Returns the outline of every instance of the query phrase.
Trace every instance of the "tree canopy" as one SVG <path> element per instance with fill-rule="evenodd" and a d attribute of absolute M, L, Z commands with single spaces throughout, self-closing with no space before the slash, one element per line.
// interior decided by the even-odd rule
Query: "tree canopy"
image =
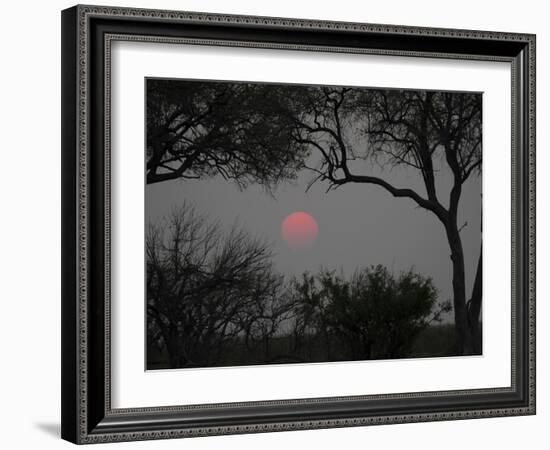
<path fill-rule="evenodd" d="M 334 346 L 340 343 L 338 353 L 345 352 L 350 359 L 373 359 L 405 357 L 409 355 L 417 337 L 431 322 L 440 320 L 441 313 L 448 311 L 450 307 L 447 303 L 437 304 L 437 293 L 431 279 L 414 273 L 410 270 L 395 276 L 385 267 L 378 265 L 357 270 L 349 280 L 325 269 L 316 275 L 304 274 L 302 278 L 293 282 L 292 294 L 295 306 L 295 326 L 304 330 L 303 334 L 309 334 L 322 341 L 329 360 L 333 357 Z"/>
<path fill-rule="evenodd" d="M 207 365 L 210 359 L 220 359 L 216 353 L 223 349 L 224 342 L 230 340 L 244 331 L 250 331 L 262 318 L 269 317 L 271 312 L 277 308 L 282 277 L 273 272 L 270 247 L 261 240 L 252 238 L 242 229 L 234 228 L 228 233 L 223 233 L 219 224 L 196 212 L 195 208 L 185 204 L 162 223 L 150 226 L 146 242 L 147 258 L 147 307 L 150 320 L 149 338 L 153 340 L 161 339 L 170 357 L 172 367 Z"/>
<path fill-rule="evenodd" d="M 282 114 L 281 99 L 285 94 L 284 89 L 266 89 L 260 85 L 216 82 L 187 82 L 150 79 L 147 83 L 147 180 L 150 184 L 179 178 L 192 179 L 218 175 L 235 182 L 242 187 L 250 183 L 259 183 L 269 187 L 282 180 L 295 177 L 296 171 L 302 168 L 308 148 L 292 138 L 296 125 L 290 116 Z"/>

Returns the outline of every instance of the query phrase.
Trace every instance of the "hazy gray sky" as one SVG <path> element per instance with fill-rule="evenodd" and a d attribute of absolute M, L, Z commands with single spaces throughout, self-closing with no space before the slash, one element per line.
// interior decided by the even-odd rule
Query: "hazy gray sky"
<path fill-rule="evenodd" d="M 327 184 L 318 182 L 306 193 L 306 186 L 314 174 L 305 169 L 295 183 L 281 185 L 272 197 L 259 186 L 253 185 L 241 192 L 235 184 L 218 177 L 199 180 L 178 180 L 146 185 L 146 221 L 154 223 L 184 202 L 193 203 L 199 212 L 207 214 L 212 220 L 219 220 L 224 228 L 228 231 L 236 222 L 254 235 L 264 237 L 273 243 L 274 262 L 278 271 L 290 275 L 296 275 L 306 271 L 315 272 L 322 267 L 341 270 L 348 276 L 358 268 L 379 264 L 387 266 L 397 274 L 412 267 L 414 271 L 433 278 L 440 300 L 452 299 L 452 289 L 450 252 L 442 225 L 433 214 L 417 206 L 412 200 L 395 198 L 379 186 L 363 184 L 347 184 L 326 194 Z M 464 186 L 460 206 L 460 225 L 468 222 L 461 232 L 465 256 L 467 293 L 471 290 L 480 248 L 481 234 L 481 177 L 473 176 Z M 296 211 L 306 211 L 314 217 L 319 227 L 317 239 L 309 249 L 290 249 L 280 236 L 280 225 L 285 216 Z M 416 169 L 406 168 L 382 171 L 378 166 L 362 161 L 351 166 L 355 172 L 382 176 L 400 187 L 410 187 L 425 195 Z M 441 163 L 437 176 L 438 194 L 442 203 L 447 206 L 451 175 L 445 163 Z"/>

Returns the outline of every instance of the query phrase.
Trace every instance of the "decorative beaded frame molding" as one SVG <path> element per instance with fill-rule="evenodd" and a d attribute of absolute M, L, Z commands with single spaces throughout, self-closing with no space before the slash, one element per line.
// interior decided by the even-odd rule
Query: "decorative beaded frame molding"
<path fill-rule="evenodd" d="M 245 16 L 78 5 L 62 12 L 62 175 L 63 197 L 62 236 L 62 437 L 77 444 L 276 431 L 535 414 L 535 35 L 523 34 Z M 110 88 L 111 44 L 117 40 L 183 44 L 253 47 L 258 48 L 477 60 L 510 62 L 512 69 L 512 360 L 511 387 L 501 388 L 255 402 L 124 409 L 111 409 L 110 300 Z"/>

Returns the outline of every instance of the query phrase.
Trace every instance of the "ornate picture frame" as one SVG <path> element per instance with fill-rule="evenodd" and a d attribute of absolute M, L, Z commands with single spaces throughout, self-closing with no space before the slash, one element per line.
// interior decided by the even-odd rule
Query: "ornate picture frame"
<path fill-rule="evenodd" d="M 77 444 L 370 425 L 535 414 L 535 35 L 523 34 L 291 19 L 91 6 L 79 6 L 62 11 L 62 438 Z M 111 51 L 113 42 L 172 44 L 287 50 L 470 61 L 504 62 L 511 66 L 511 193 L 511 222 L 511 300 L 510 385 L 483 388 L 343 396 L 335 388 L 333 396 L 182 405 L 114 408 L 112 401 L 112 366 L 111 337 L 115 324 L 111 322 L 111 184 L 115 175 L 111 171 Z"/>

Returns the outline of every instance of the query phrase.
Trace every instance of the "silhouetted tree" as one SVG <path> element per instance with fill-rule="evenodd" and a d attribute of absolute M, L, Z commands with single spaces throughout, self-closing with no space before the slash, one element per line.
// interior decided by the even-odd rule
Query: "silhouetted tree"
<path fill-rule="evenodd" d="M 413 345 L 419 334 L 433 321 L 439 321 L 442 312 L 448 311 L 450 305 L 444 303 L 437 305 L 437 292 L 431 280 L 409 271 L 395 277 L 383 266 L 378 265 L 355 272 L 349 281 L 331 271 L 322 271 L 315 276 L 306 274 L 299 280 L 294 280 L 294 301 L 297 327 L 303 327 L 300 338 L 309 337 L 318 347 L 321 340 L 327 359 L 333 359 L 332 351 L 337 350 L 340 354 L 336 357 L 342 360 L 342 352 L 351 360 L 366 359 L 397 358 L 409 356 Z"/>
<path fill-rule="evenodd" d="M 236 83 L 165 80 L 149 79 L 147 83 L 147 184 L 180 178 L 192 179 L 218 175 L 244 186 L 251 182 L 267 185 L 275 184 L 281 180 L 294 177 L 297 169 L 302 167 L 305 147 L 291 138 L 295 124 L 290 117 L 282 115 L 279 106 L 279 92 L 248 83 Z"/>
<path fill-rule="evenodd" d="M 149 321 L 155 324 L 149 331 L 149 339 L 161 339 L 168 353 L 171 367 L 203 366 L 220 360 L 227 349 L 244 334 L 263 337 L 265 332 L 269 337 L 275 332 L 278 323 L 276 305 L 282 278 L 273 272 L 270 249 L 263 241 L 251 238 L 243 229 L 234 228 L 228 233 L 224 234 L 218 224 L 210 222 L 191 207 L 185 206 L 173 213 L 163 225 L 150 226 L 147 238 L 147 309 Z M 269 321 L 269 330 L 257 332 L 262 320 Z"/>
<path fill-rule="evenodd" d="M 317 152 L 320 158 L 317 165 L 308 168 L 317 174 L 316 180 L 327 181 L 332 189 L 350 183 L 372 184 L 382 188 L 397 198 L 407 198 L 434 214 L 444 227 L 451 254 L 452 268 L 453 301 L 457 339 L 457 349 L 460 354 L 480 353 L 479 315 L 481 307 L 481 257 L 472 294 L 467 300 L 463 249 L 458 220 L 459 205 L 463 186 L 472 175 L 481 172 L 482 116 L 481 94 L 417 91 L 379 90 L 327 87 L 308 87 L 296 92 L 295 96 L 286 100 L 288 117 L 293 117 L 298 127 L 294 137 L 298 143 L 308 145 Z M 425 192 L 419 192 L 411 188 L 394 186 L 387 178 L 371 175 L 363 162 L 367 160 L 384 166 L 409 168 L 417 172 L 423 181 Z M 436 172 L 444 163 L 452 174 L 452 185 L 447 195 L 436 188 Z"/>

